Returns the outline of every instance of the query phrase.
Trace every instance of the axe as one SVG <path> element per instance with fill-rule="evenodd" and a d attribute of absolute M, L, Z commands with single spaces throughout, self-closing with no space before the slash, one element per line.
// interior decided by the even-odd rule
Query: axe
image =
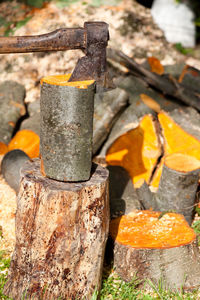
<path fill-rule="evenodd" d="M 106 65 L 106 48 L 108 43 L 109 37 L 108 24 L 104 22 L 85 22 L 83 28 L 62 28 L 46 34 L 31 36 L 0 37 L 0 53 L 4 54 L 9 53 L 25 53 L 32 52 L 55 51 L 60 51 L 78 49 L 84 50 L 85 56 L 79 59 L 75 68 L 69 80 L 70 81 L 77 81 L 94 79 L 96 81 L 97 89 L 113 87 L 111 82 L 108 79 L 108 75 Z"/>

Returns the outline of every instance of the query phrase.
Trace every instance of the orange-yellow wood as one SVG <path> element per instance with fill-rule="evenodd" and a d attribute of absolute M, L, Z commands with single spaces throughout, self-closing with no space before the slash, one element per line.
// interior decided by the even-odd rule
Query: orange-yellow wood
<path fill-rule="evenodd" d="M 140 94 L 140 97 L 143 102 L 150 108 L 156 112 L 159 113 L 161 110 L 161 108 L 159 104 L 153 99 L 147 95 L 145 94 Z"/>
<path fill-rule="evenodd" d="M 198 160 L 195 158 L 191 156 L 180 153 L 176 153 L 166 156 L 165 160 L 165 164 L 167 167 L 177 171 L 185 173 L 190 172 L 196 170 L 200 168 L 200 160 Z"/>
<path fill-rule="evenodd" d="M 48 76 L 41 79 L 41 86 L 44 82 L 53 85 L 65 86 L 69 86 L 76 87 L 82 89 L 87 89 L 88 86 L 94 83 L 94 80 L 78 81 L 72 82 L 68 82 L 69 78 L 70 78 L 71 74 L 68 74 L 64 75 L 58 75 Z"/>
<path fill-rule="evenodd" d="M 3 155 L 7 153 L 8 151 L 8 146 L 2 142 L 0 142 L 0 155 Z"/>
<path fill-rule="evenodd" d="M 129 173 L 133 181 L 135 187 L 140 187 L 144 180 L 148 183 L 158 158 L 161 154 L 161 150 L 153 120 L 152 115 L 145 115 L 141 121 L 138 127 L 124 134 L 117 139 L 111 146 L 108 151 L 106 156 L 106 160 L 109 165 L 116 165 L 124 167 Z"/>
<path fill-rule="evenodd" d="M 34 158 L 39 156 L 39 150 L 40 140 L 39 136 L 35 133 L 33 131 L 24 129 L 17 132 L 16 134 L 10 142 L 8 146 L 8 151 L 14 150 L 15 149 L 19 149 L 24 151 L 30 158 Z"/>
<path fill-rule="evenodd" d="M 162 112 L 158 114 L 158 118 L 163 132 L 165 153 L 166 155 L 174 153 L 180 153 L 192 156 L 199 160 L 200 160 L 200 141 L 188 133 L 184 131 L 181 127 L 174 122 L 172 118 L 170 118 L 168 114 L 164 112 Z"/>
<path fill-rule="evenodd" d="M 162 64 L 160 62 L 156 57 L 148 57 L 148 62 L 150 66 L 152 72 L 156 73 L 160 75 L 162 75 L 164 72 L 164 68 Z"/>
<path fill-rule="evenodd" d="M 152 211 L 145 210 L 143 211 L 137 210 L 132 212 L 127 215 L 124 215 L 111 221 L 110 226 L 110 233 L 113 239 L 121 244 L 129 246 L 135 248 L 168 248 L 177 247 L 188 244 L 195 240 L 196 236 L 192 228 L 190 228 L 188 224 L 182 215 L 174 213 L 166 213 L 159 219 L 161 213 Z"/>
<path fill-rule="evenodd" d="M 156 189 L 159 187 L 160 178 L 162 173 L 164 163 L 165 157 L 162 157 L 162 158 L 158 166 L 157 167 L 151 182 L 150 185 L 152 187 Z"/>

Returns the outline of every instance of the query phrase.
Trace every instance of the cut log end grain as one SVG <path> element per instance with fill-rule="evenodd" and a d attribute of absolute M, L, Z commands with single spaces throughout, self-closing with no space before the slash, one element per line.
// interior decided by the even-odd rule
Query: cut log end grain
<path fill-rule="evenodd" d="M 185 173 L 193 171 L 197 169 L 200 169 L 200 160 L 197 160 L 196 158 L 180 153 L 175 153 L 170 155 L 165 158 L 165 165 L 169 168 L 173 169 L 177 171 Z"/>
<path fill-rule="evenodd" d="M 141 119 L 139 126 L 135 129 L 129 131 L 118 138 L 112 145 L 109 149 L 106 156 L 106 160 L 109 165 L 118 165 L 125 168 L 129 173 L 133 181 L 135 187 L 140 187 L 145 179 L 148 183 L 151 176 L 152 171 L 157 163 L 157 160 L 161 153 L 161 147 L 157 135 L 156 130 L 153 119 L 152 115 L 146 115 Z"/>
<path fill-rule="evenodd" d="M 148 57 L 148 60 L 147 58 L 151 71 L 160 75 L 162 75 L 164 72 L 164 68 L 162 64 L 160 63 L 159 59 L 158 59 L 155 57 Z"/>
<path fill-rule="evenodd" d="M 68 74 L 64 75 L 57 75 L 47 76 L 41 79 L 41 86 L 45 81 L 45 83 L 53 85 L 63 86 L 67 86 L 76 87 L 82 89 L 87 89 L 88 86 L 94 83 L 94 80 L 79 81 L 69 82 L 68 83 L 69 78 L 70 80 L 71 74 Z"/>
<path fill-rule="evenodd" d="M 8 146 L 8 151 L 14 150 L 15 149 L 19 149 L 23 151 L 31 158 L 35 158 L 39 156 L 39 152 L 40 140 L 39 136 L 35 133 L 33 131 L 24 129 L 17 132 L 16 134 L 10 142 Z"/>
<path fill-rule="evenodd" d="M 114 268 L 123 280 L 127 281 L 131 281 L 135 275 L 141 280 L 141 285 L 144 285 L 146 279 L 150 279 L 154 284 L 158 284 L 162 279 L 165 288 L 175 289 L 180 288 L 194 288 L 200 286 L 200 265 L 199 252 L 195 233 L 188 225 L 183 216 L 175 213 L 166 213 L 162 216 L 160 212 L 146 211 L 132 211 L 134 212 L 111 221 L 110 230 L 111 237 L 114 239 Z"/>
<path fill-rule="evenodd" d="M 121 217 L 115 219 L 111 221 L 110 229 L 110 233 L 113 239 L 122 245 L 126 245 L 130 247 L 137 248 L 150 248 L 148 249 L 157 248 L 161 248 L 162 249 L 167 248 L 178 247 L 190 243 L 196 239 L 196 236 L 194 232 L 189 226 L 182 215 L 174 213 L 166 213 L 160 218 L 161 213 L 153 211 L 137 211 L 137 210 Z"/>
<path fill-rule="evenodd" d="M 1 142 L 0 143 L 0 155 L 3 155 L 7 153 L 8 149 L 8 147 L 5 143 Z"/>

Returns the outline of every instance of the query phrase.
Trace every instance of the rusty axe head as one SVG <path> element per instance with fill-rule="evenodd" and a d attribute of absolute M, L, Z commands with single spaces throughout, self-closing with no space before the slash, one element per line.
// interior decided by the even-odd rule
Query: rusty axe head
<path fill-rule="evenodd" d="M 78 60 L 77 64 L 70 78 L 70 81 L 87 80 L 94 79 L 96 82 L 97 90 L 101 90 L 103 86 L 103 88 L 109 88 L 114 87 L 108 77 L 106 58 L 106 48 L 108 43 L 109 37 L 108 24 L 104 22 L 84 22 L 85 36 L 85 47 L 84 51 L 86 55 Z"/>

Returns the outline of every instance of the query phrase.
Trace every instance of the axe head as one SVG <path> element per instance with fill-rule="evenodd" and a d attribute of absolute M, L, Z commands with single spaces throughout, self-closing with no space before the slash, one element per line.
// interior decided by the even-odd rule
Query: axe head
<path fill-rule="evenodd" d="M 69 81 L 78 81 L 89 80 L 94 79 L 96 82 L 96 86 L 97 92 L 106 89 L 113 88 L 114 86 L 112 82 L 109 77 L 107 70 L 106 53 L 106 48 L 108 43 L 109 37 L 108 24 L 104 22 L 85 22 L 84 27 L 86 36 L 85 41 L 85 56 L 79 59 L 75 68 L 71 76 Z"/>

